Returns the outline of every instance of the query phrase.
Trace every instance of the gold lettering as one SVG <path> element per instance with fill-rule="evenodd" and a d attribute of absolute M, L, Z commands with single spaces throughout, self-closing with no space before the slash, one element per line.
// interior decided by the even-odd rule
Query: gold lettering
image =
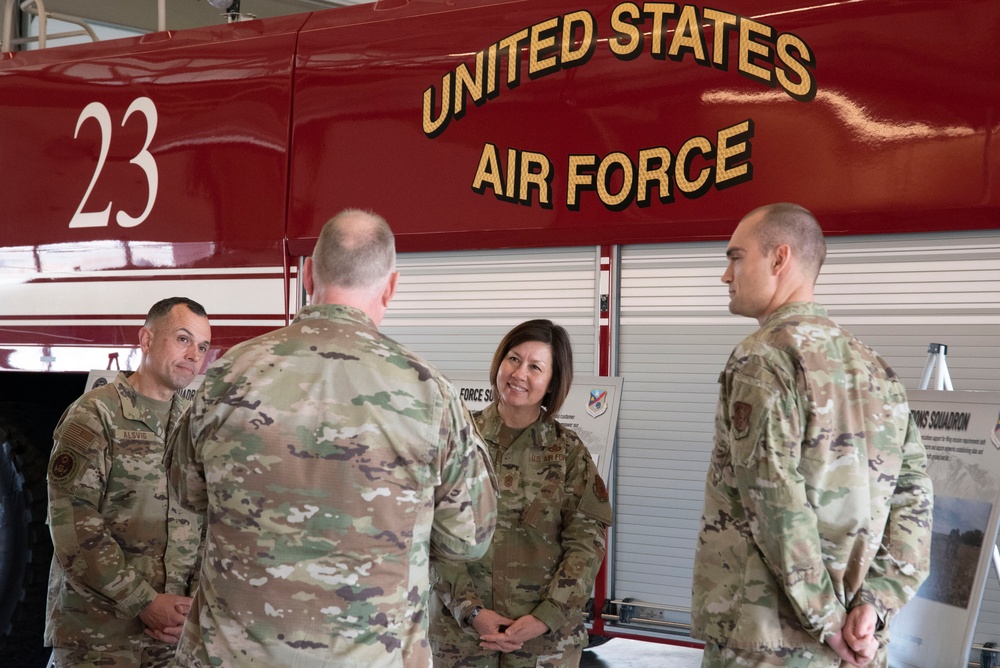
<path fill-rule="evenodd" d="M 542 52 L 550 52 L 556 42 L 554 31 L 559 27 L 559 18 L 554 18 L 534 25 L 531 29 L 531 36 L 529 48 L 529 75 L 536 77 L 554 68 L 559 64 L 556 55 L 541 58 Z"/>
<path fill-rule="evenodd" d="M 784 69 L 777 69 L 776 76 L 779 84 L 794 99 L 805 102 L 815 98 L 816 88 L 815 80 L 806 65 L 814 65 L 812 53 L 804 41 L 794 35 L 785 33 L 778 36 L 777 44 L 777 55 L 781 63 L 797 76 L 798 83 L 794 82 Z M 804 62 L 800 62 L 790 51 L 795 50 Z"/>
<path fill-rule="evenodd" d="M 437 136 L 446 128 L 452 116 L 451 105 L 452 96 L 451 89 L 454 73 L 450 72 L 442 77 L 440 99 L 441 108 L 438 116 L 434 118 L 435 96 L 435 90 L 433 85 L 423 92 L 423 116 L 422 125 L 424 133 L 430 138 Z"/>
<path fill-rule="evenodd" d="M 544 207 L 551 207 L 551 193 L 550 182 L 552 173 L 550 160 L 543 154 L 534 152 L 523 151 L 521 161 L 519 202 L 523 204 L 530 204 L 531 200 L 529 192 L 532 186 L 537 187 L 539 194 L 539 203 Z"/>
<path fill-rule="evenodd" d="M 750 139 L 755 131 L 753 121 L 749 119 L 719 131 L 718 139 L 716 179 L 716 189 L 723 189 L 750 180 L 753 174 L 753 167 L 749 160 L 751 153 Z"/>
<path fill-rule="evenodd" d="M 670 47 L 669 53 L 670 59 L 680 60 L 682 49 L 689 50 L 697 62 L 705 66 L 708 62 L 705 51 L 706 47 L 703 41 L 699 18 L 696 7 L 686 4 L 682 8 Z"/>
<path fill-rule="evenodd" d="M 497 196 L 503 198 L 505 194 L 502 178 L 497 147 L 488 142 L 484 147 L 472 186 L 472 190 L 482 195 L 487 186 L 491 187 Z"/>
<path fill-rule="evenodd" d="M 639 23 L 640 11 L 635 3 L 627 2 L 621 4 L 614 8 L 611 18 L 611 27 L 616 33 L 616 38 L 607 40 L 609 47 L 616 56 L 623 60 L 629 60 L 639 55 L 642 49 L 643 37 L 641 30 L 626 18 Z"/>
<path fill-rule="evenodd" d="M 481 104 L 484 99 L 484 52 L 480 51 L 476 55 L 475 75 L 470 74 L 467 64 L 463 63 L 458 66 L 455 71 L 455 80 L 453 111 L 455 119 L 463 117 L 465 111 L 465 92 L 469 92 L 474 103 Z"/>
<path fill-rule="evenodd" d="M 638 167 L 637 202 L 638 206 L 646 206 L 650 203 L 651 190 L 653 186 L 657 187 L 659 200 L 662 204 L 673 200 L 669 170 L 672 164 L 672 156 L 670 151 L 664 147 L 656 147 L 649 149 L 644 149 L 639 152 Z"/>
<path fill-rule="evenodd" d="M 615 209 L 631 198 L 633 194 L 634 180 L 634 167 L 626 154 L 619 152 L 614 152 L 605 157 L 601 162 L 598 168 L 597 179 L 597 186 L 599 198 L 608 208 Z M 622 172 L 622 185 L 616 194 L 610 191 L 610 176 L 616 168 Z"/>
<path fill-rule="evenodd" d="M 739 70 L 746 75 L 763 83 L 770 85 L 772 81 L 772 72 L 755 64 L 753 60 L 755 56 L 768 60 L 771 56 L 771 50 L 769 46 L 753 40 L 755 36 L 761 36 L 769 40 L 773 36 L 774 30 L 769 26 L 743 17 L 740 22 L 739 57 Z"/>
<path fill-rule="evenodd" d="M 563 70 L 571 64 L 582 59 L 585 63 L 589 59 L 596 45 L 594 39 L 596 33 L 595 18 L 588 12 L 582 10 L 565 15 L 562 37 L 561 62 Z M 583 30 L 579 45 L 573 48 L 574 36 L 578 27 Z"/>
<path fill-rule="evenodd" d="M 663 58 L 665 54 L 665 48 L 666 36 L 665 25 L 666 19 L 672 17 L 676 11 L 676 5 L 673 3 L 663 3 L 655 2 L 653 3 L 644 3 L 643 8 L 643 13 L 652 17 L 653 21 L 653 25 L 651 39 L 651 53 L 654 58 Z"/>
<path fill-rule="evenodd" d="M 687 195 L 699 192 L 702 187 L 706 186 L 713 171 L 711 167 L 705 167 L 699 173 L 697 178 L 689 181 L 688 172 L 693 155 L 696 151 L 707 157 L 711 156 L 714 152 L 712 144 L 706 137 L 692 137 L 683 144 L 677 155 L 675 170 L 675 178 L 678 188 Z"/>
<path fill-rule="evenodd" d="M 570 155 L 568 162 L 567 195 L 567 207 L 573 210 L 579 209 L 578 195 L 580 189 L 594 190 L 594 175 L 592 171 L 597 161 L 597 155 Z"/>
<path fill-rule="evenodd" d="M 708 8 L 704 8 L 703 13 L 704 19 L 714 22 L 714 29 L 712 55 L 712 64 L 721 69 L 728 69 L 728 33 L 737 25 L 737 17 L 733 14 Z"/>

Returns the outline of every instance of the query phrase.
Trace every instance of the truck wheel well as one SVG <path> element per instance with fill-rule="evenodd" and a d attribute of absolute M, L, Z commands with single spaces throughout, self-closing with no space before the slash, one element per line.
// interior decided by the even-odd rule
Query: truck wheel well
<path fill-rule="evenodd" d="M 48 658 L 43 639 L 48 572 L 52 556 L 52 544 L 46 521 L 47 508 L 46 469 L 52 442 L 51 433 L 63 409 L 19 403 L 0 402 L 0 652 L 11 665 L 28 666 L 44 666 Z"/>

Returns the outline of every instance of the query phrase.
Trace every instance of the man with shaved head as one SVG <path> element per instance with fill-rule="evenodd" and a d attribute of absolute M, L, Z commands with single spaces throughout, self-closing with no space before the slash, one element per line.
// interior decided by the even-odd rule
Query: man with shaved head
<path fill-rule="evenodd" d="M 692 634 L 706 641 L 703 667 L 770 666 L 789 668 L 838 668 L 843 664 L 885 666 L 889 620 L 917 591 L 929 571 L 933 495 L 924 449 L 899 378 L 880 356 L 830 320 L 825 309 L 813 301 L 814 286 L 827 253 L 822 230 L 809 210 L 784 202 L 754 209 L 740 221 L 727 247 L 728 266 L 721 279 L 729 287 L 731 313 L 757 319 L 761 328 L 736 346 L 723 372 L 693 578 Z"/>

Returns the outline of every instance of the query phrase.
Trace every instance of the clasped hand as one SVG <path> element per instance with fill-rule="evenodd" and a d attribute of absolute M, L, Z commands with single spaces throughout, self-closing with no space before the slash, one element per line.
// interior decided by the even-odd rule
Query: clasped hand
<path fill-rule="evenodd" d="M 862 667 L 867 665 L 874 659 L 880 645 L 875 635 L 878 620 L 877 613 L 874 607 L 868 604 L 863 604 L 852 609 L 849 613 L 841 630 L 826 641 L 837 653 L 841 659 L 855 666 Z"/>
<path fill-rule="evenodd" d="M 178 643 L 187 614 L 191 607 L 192 601 L 189 597 L 171 594 L 158 594 L 153 601 L 139 613 L 139 617 L 145 626 L 145 633 L 158 640 L 173 645 Z"/>
<path fill-rule="evenodd" d="M 474 627 L 480 634 L 481 648 L 507 653 L 521 648 L 523 643 L 541 635 L 549 630 L 546 624 L 532 615 L 525 615 L 516 620 L 510 619 L 491 610 L 483 609 L 476 617 L 473 622 Z M 501 626 L 507 627 L 501 632 Z"/>

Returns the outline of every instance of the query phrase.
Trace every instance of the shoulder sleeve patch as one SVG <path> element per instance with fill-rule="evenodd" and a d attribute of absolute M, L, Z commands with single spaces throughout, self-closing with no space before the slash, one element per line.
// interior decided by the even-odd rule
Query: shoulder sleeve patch
<path fill-rule="evenodd" d="M 599 501 L 606 502 L 609 500 L 609 494 L 605 484 L 600 475 L 596 475 L 594 483 L 594 492 Z"/>
<path fill-rule="evenodd" d="M 70 450 L 58 452 L 52 459 L 49 468 L 49 479 L 51 483 L 62 486 L 68 482 L 73 481 L 81 470 L 81 464 L 79 460 L 80 455 Z"/>
<path fill-rule="evenodd" d="M 60 443 L 82 454 L 86 455 L 90 450 L 93 443 L 97 440 L 98 436 L 95 432 L 80 422 L 71 422 L 64 428 L 60 439 Z"/>
<path fill-rule="evenodd" d="M 731 418 L 733 429 L 737 438 L 743 438 L 748 434 L 752 408 L 750 404 L 742 401 L 738 401 L 733 404 Z"/>
<path fill-rule="evenodd" d="M 577 511 L 584 515 L 609 527 L 612 522 L 612 511 L 606 486 L 593 464 L 590 463 L 588 476 L 591 480 L 584 489 Z"/>

